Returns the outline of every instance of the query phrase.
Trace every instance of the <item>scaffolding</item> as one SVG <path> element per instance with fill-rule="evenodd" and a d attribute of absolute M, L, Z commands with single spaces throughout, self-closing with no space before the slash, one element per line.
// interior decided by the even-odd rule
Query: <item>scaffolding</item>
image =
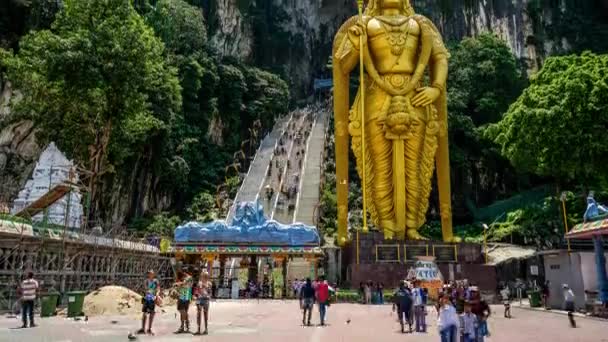
<path fill-rule="evenodd" d="M 160 249 L 147 243 L 145 238 L 138 238 L 118 224 L 103 231 L 99 227 L 104 226 L 96 222 L 84 222 L 79 230 L 68 229 L 69 199 L 66 209 L 66 220 L 63 226 L 48 224 L 46 218 L 39 222 L 33 222 L 32 217 L 41 212 L 46 213 L 46 209 L 58 200 L 76 189 L 87 189 L 81 184 L 75 184 L 68 181 L 48 189 L 47 193 L 15 215 L 8 215 L 9 204 L 4 201 L 0 206 L 0 310 L 12 310 L 17 300 L 17 287 L 27 272 L 33 272 L 43 291 L 56 291 L 62 294 L 75 290 L 91 291 L 106 285 L 116 285 L 126 287 L 137 292 L 143 292 L 145 272 L 154 269 L 162 286 L 169 286 L 174 276 L 171 258 L 160 253 Z"/>

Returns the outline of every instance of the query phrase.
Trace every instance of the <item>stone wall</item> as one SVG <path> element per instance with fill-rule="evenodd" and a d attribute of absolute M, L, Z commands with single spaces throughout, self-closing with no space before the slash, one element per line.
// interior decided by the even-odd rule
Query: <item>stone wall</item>
<path fill-rule="evenodd" d="M 351 288 L 357 288 L 361 282 L 373 281 L 375 283 L 380 282 L 384 284 L 385 288 L 394 288 L 398 287 L 400 281 L 406 279 L 409 268 L 414 266 L 413 262 L 409 263 L 403 264 L 396 263 L 392 264 L 383 264 L 379 263 L 373 264 L 350 264 L 347 268 L 347 280 Z M 468 279 L 470 283 L 479 286 L 480 290 L 484 292 L 497 292 L 496 268 L 492 265 L 452 263 L 454 264 L 439 264 L 438 266 L 445 280 L 449 280 L 450 268 L 453 269 L 454 279 L 459 280 L 464 279 Z"/>
<path fill-rule="evenodd" d="M 404 257 L 404 244 L 406 249 L 410 246 L 424 247 L 428 246 L 428 256 L 433 256 L 433 246 L 441 247 L 454 246 L 440 241 L 407 241 L 385 240 L 381 232 L 372 232 L 365 234 L 360 234 L 359 239 L 359 262 L 362 264 L 376 263 L 376 245 L 399 245 L 400 257 L 401 262 L 407 261 Z M 478 244 L 466 243 L 460 243 L 456 245 L 456 254 L 458 263 L 483 263 L 482 246 Z M 356 260 L 356 239 L 353 238 L 351 242 L 344 248 L 349 249 L 347 256 L 346 263 L 354 263 Z M 443 261 L 439 259 L 436 263 L 441 264 Z"/>

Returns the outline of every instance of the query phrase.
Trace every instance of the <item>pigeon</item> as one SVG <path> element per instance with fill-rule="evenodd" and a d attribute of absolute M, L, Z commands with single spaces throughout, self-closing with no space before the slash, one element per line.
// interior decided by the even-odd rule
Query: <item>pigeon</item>
<path fill-rule="evenodd" d="M 84 320 L 86 322 L 88 322 L 88 317 L 86 314 Z"/>
<path fill-rule="evenodd" d="M 348 324 L 350 324 L 351 320 L 349 317 L 346 322 Z"/>
<path fill-rule="evenodd" d="M 112 319 L 111 324 L 116 324 L 119 322 L 115 320 L 113 320 Z"/>
<path fill-rule="evenodd" d="M 131 341 L 137 340 L 137 336 L 136 336 L 131 333 L 128 334 L 128 339 Z"/>

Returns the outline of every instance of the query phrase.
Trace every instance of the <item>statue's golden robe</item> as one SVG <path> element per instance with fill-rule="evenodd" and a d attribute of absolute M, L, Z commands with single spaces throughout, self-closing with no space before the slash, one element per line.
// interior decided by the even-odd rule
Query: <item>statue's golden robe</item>
<path fill-rule="evenodd" d="M 335 38 L 333 53 L 334 75 L 334 99 L 338 201 L 338 230 L 340 243 L 345 242 L 347 237 L 348 187 L 348 137 L 352 135 L 352 147 L 357 163 L 357 169 L 360 176 L 365 172 L 366 203 L 374 225 L 382 229 L 386 238 L 421 238 L 417 231 L 424 223 L 427 210 L 433 172 L 436 161 L 440 196 L 440 202 L 444 239 L 452 242 L 448 147 L 447 142 L 447 116 L 445 92 L 445 82 L 433 82 L 433 86 L 441 90 L 441 94 L 434 104 L 423 107 L 413 107 L 411 100 L 424 82 L 424 76 L 428 65 L 432 82 L 435 64 L 445 62 L 446 73 L 448 53 L 436 28 L 427 18 L 414 14 L 407 1 L 402 15 L 389 17 L 379 16 L 376 2 L 372 1 L 361 21 L 366 28 L 367 39 L 363 46 L 365 76 L 365 142 L 362 141 L 361 89 L 359 89 L 350 112 L 348 95 L 349 73 L 359 63 L 359 47 L 353 45 L 347 34 L 347 30 L 358 21 L 358 17 L 351 18 L 341 28 Z M 365 155 L 361 151 L 365 143 Z M 363 170 L 363 158 L 367 160 Z"/>

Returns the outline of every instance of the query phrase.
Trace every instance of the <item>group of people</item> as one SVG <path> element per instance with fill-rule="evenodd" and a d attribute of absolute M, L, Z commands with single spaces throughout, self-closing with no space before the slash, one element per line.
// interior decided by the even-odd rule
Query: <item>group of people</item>
<path fill-rule="evenodd" d="M 374 295 L 376 295 L 377 300 L 377 304 L 384 304 L 384 284 L 380 282 L 376 283 L 372 281 L 366 282 L 361 282 L 359 286 L 359 294 L 363 304 L 372 304 Z"/>
<path fill-rule="evenodd" d="M 270 162 L 267 174 L 272 184 L 273 164 L 274 159 L 274 168 L 277 169 L 277 182 L 282 185 L 278 188 L 268 185 L 266 189 L 266 198 L 269 202 L 277 191 L 281 197 L 278 203 L 282 208 L 286 203 L 290 211 L 296 208 L 293 202 L 297 197 L 300 174 L 305 156 L 306 150 L 306 141 L 312 128 L 313 120 L 312 115 L 304 113 L 301 126 L 297 126 L 295 122 L 291 122 L 279 140 L 274 152 L 274 158 Z M 293 141 L 293 151 L 295 151 L 295 161 L 297 161 L 297 167 L 293 176 L 288 176 L 284 181 L 282 178 L 284 173 L 291 172 L 292 168 L 292 156 L 288 150 L 289 141 Z"/>
<path fill-rule="evenodd" d="M 195 281 L 190 273 L 186 271 L 178 271 L 176 281 L 171 290 L 170 295 L 177 299 L 177 309 L 180 315 L 180 326 L 175 333 L 179 334 L 184 333 L 190 333 L 189 307 L 192 302 L 196 303 L 197 311 L 197 330 L 193 335 L 206 335 L 208 332 L 208 321 L 210 300 L 212 295 L 212 285 L 208 272 L 203 270 L 197 280 Z M 152 328 L 156 306 L 162 304 L 162 297 L 160 284 L 153 270 L 149 270 L 144 283 L 144 294 L 142 297 L 142 325 L 137 334 L 147 334 L 154 335 Z M 204 317 L 204 331 L 201 332 L 202 317 Z"/>
<path fill-rule="evenodd" d="M 300 307 L 303 313 L 302 318 L 302 325 L 309 326 L 311 325 L 311 317 L 315 302 L 318 304 L 320 319 L 320 325 L 325 326 L 326 311 L 330 304 L 330 288 L 328 282 L 324 277 L 320 277 L 317 281 L 314 282 L 308 277 L 300 289 L 298 294 Z"/>
<path fill-rule="evenodd" d="M 415 280 L 412 282 L 402 281 L 399 288 L 393 295 L 393 312 L 398 312 L 398 319 L 401 326 L 402 333 L 405 332 L 405 325 L 409 325 L 409 333 L 413 331 L 412 326 L 414 323 L 416 332 L 427 332 L 426 315 L 427 315 L 426 306 L 428 299 L 428 291 L 420 286 L 420 281 Z"/>
<path fill-rule="evenodd" d="M 439 294 L 438 313 L 438 326 L 442 342 L 454 342 L 458 341 L 471 342 L 483 342 L 486 336 L 490 336 L 487 321 L 491 314 L 491 309 L 487 302 L 482 298 L 478 287 L 474 286 L 466 287 L 462 284 L 454 289 L 448 286 Z"/>
<path fill-rule="evenodd" d="M 482 299 L 479 290 L 476 286 L 464 286 L 465 282 L 458 284 L 448 284 L 439 291 L 439 299 L 437 303 L 437 324 L 442 342 L 454 342 L 458 341 L 469 342 L 483 342 L 486 336 L 489 336 L 487 321 L 491 314 L 490 308 L 486 301 Z M 413 330 L 424 333 L 428 331 L 426 319 L 427 314 L 426 307 L 428 300 L 428 290 L 421 287 L 419 281 L 415 280 L 411 282 L 403 281 L 393 296 L 393 312 L 397 311 L 402 333 L 406 331 L 407 324 L 410 334 Z"/>

